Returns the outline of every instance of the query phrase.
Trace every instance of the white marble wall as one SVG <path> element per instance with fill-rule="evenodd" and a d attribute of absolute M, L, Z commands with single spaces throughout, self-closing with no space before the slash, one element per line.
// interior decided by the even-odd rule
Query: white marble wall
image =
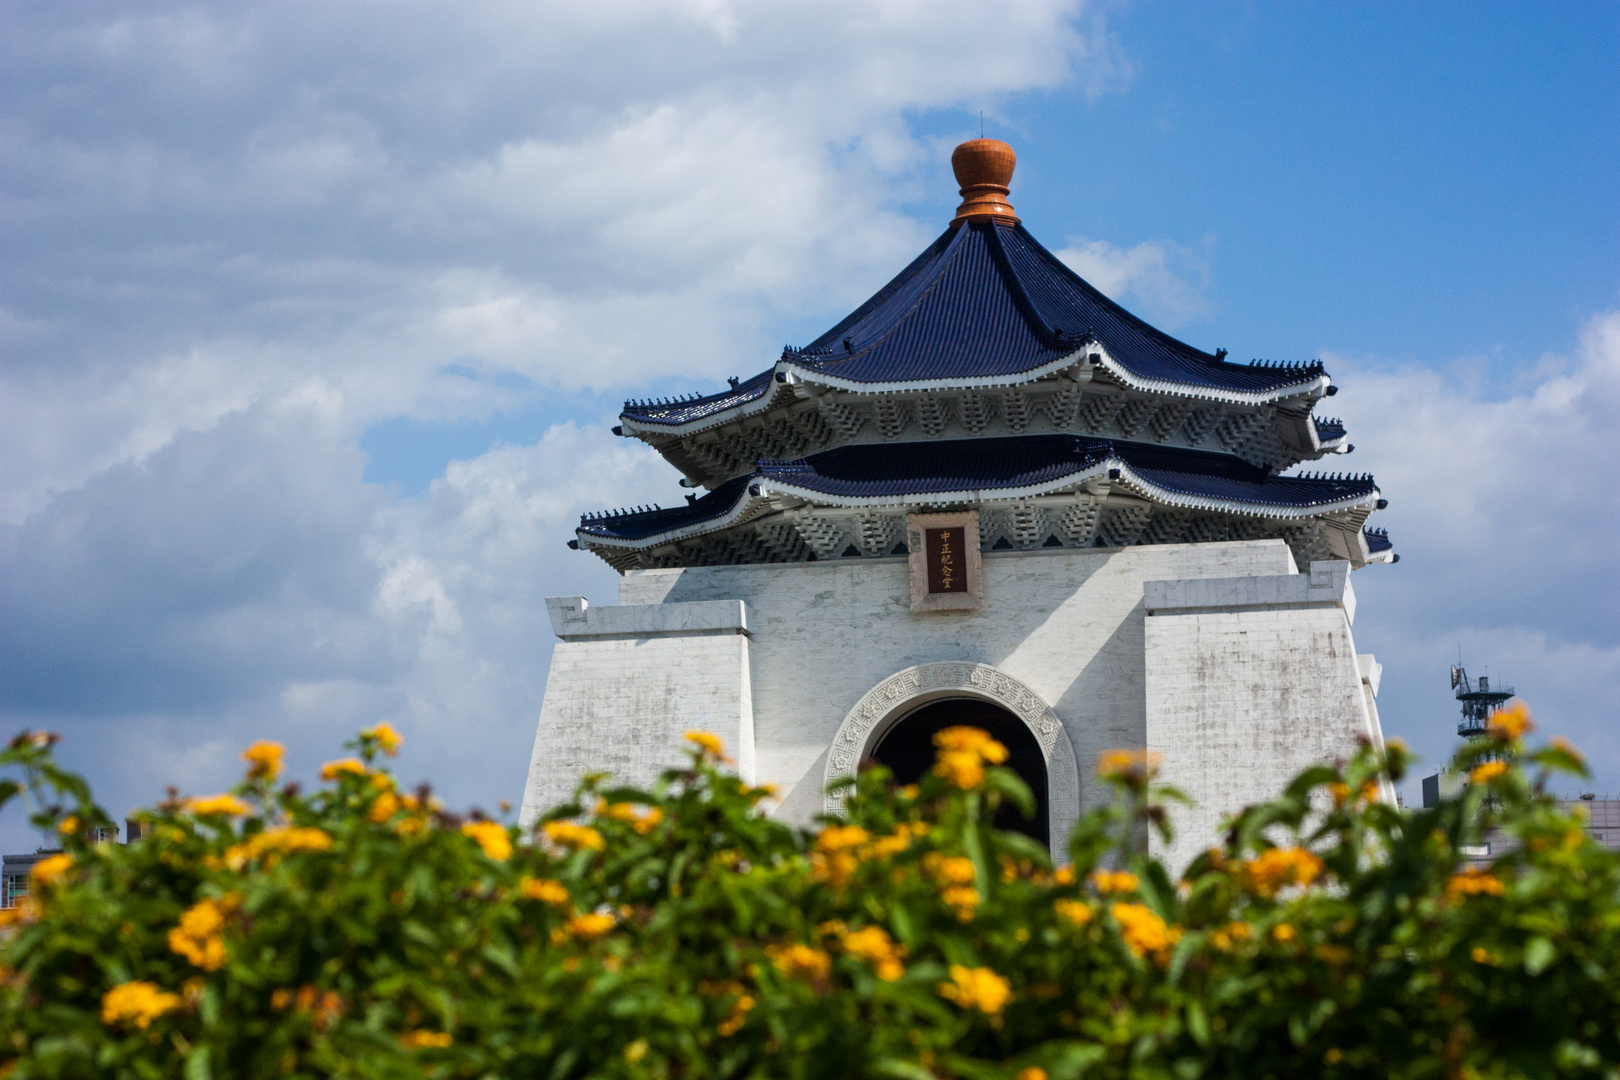
<path fill-rule="evenodd" d="M 1268 578 L 1154 582 L 1147 587 L 1145 639 L 1146 675 L 1146 744 L 1164 755 L 1163 779 L 1192 797 L 1196 805 L 1171 810 L 1177 836 L 1169 847 L 1154 842 L 1173 869 L 1182 866 L 1215 840 L 1223 818 L 1248 804 L 1275 797 L 1299 770 L 1312 762 L 1350 757 L 1360 736 L 1382 745 L 1373 701 L 1376 661 L 1366 655 L 1366 680 L 1350 634 L 1354 607 L 1346 563 L 1314 563 L 1310 573 Z"/>
<path fill-rule="evenodd" d="M 527 826 L 540 812 L 570 799 L 581 776 L 588 772 L 610 772 L 623 783 L 648 786 L 662 770 L 685 760 L 684 732 L 695 729 L 719 733 L 746 779 L 753 777 L 753 706 L 747 637 L 744 633 L 701 632 L 686 634 L 578 636 L 556 643 L 519 819 Z M 611 616 L 606 621 L 616 630 L 619 620 Z"/>
<path fill-rule="evenodd" d="M 745 600 L 748 637 L 709 630 L 693 637 L 582 637 L 558 643 L 542 713 L 524 812 L 562 800 L 583 771 L 609 769 L 640 780 L 672 757 L 659 758 L 701 712 L 712 718 L 705 726 L 734 741 L 733 731 L 752 730 L 754 778 L 777 784 L 786 795 L 778 816 L 805 823 L 820 810 L 824 754 L 845 714 L 872 687 L 904 667 L 937 661 L 964 660 L 993 665 L 1032 687 L 1061 717 L 1077 755 L 1083 808 L 1102 795 L 1090 778 L 1098 752 L 1148 742 L 1144 581 L 1293 575 L 1296 567 L 1282 540 L 1131 547 L 992 552 L 984 556 L 984 607 L 975 611 L 912 612 L 905 557 L 631 572 L 621 580 L 620 605 L 671 605 L 720 600 Z M 640 625 L 631 616 L 611 616 L 612 626 Z M 751 712 L 746 713 L 740 686 L 751 686 Z M 671 626 L 685 617 L 669 611 Z M 722 719 L 723 700 L 734 710 Z"/>

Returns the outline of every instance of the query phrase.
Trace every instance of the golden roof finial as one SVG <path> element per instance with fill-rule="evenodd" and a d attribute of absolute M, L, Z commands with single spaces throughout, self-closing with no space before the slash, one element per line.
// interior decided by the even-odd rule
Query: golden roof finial
<path fill-rule="evenodd" d="M 952 222 L 998 220 L 1016 224 L 1019 220 L 1007 198 L 1010 182 L 1016 163 L 1016 155 L 1011 146 L 999 140 L 980 138 L 961 143 L 953 152 L 951 162 L 963 199 Z"/>

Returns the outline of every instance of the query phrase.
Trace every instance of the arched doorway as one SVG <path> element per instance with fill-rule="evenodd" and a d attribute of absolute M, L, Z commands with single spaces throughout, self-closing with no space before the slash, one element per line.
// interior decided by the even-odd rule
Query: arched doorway
<path fill-rule="evenodd" d="M 945 728 L 959 725 L 981 728 L 1009 749 L 1007 764 L 1029 787 L 1035 799 L 1035 815 L 1027 819 L 1018 808 L 1005 803 L 996 814 L 995 825 L 1004 830 L 1020 832 L 1047 846 L 1050 842 L 1048 777 L 1045 756 L 1038 740 L 1023 719 L 991 702 L 970 698 L 952 698 L 930 702 L 908 713 L 881 735 L 870 757 L 891 770 L 898 784 L 917 783 L 935 762 L 934 734 Z"/>

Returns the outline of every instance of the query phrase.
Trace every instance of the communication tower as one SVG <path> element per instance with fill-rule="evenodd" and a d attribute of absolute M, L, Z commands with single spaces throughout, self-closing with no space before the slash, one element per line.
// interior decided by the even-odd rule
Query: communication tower
<path fill-rule="evenodd" d="M 1500 709 L 1505 702 L 1514 696 L 1515 692 L 1511 685 L 1492 689 L 1487 675 L 1479 677 L 1476 685 L 1470 679 L 1464 667 L 1456 665 L 1451 668 L 1451 686 L 1454 690 L 1456 699 L 1461 705 L 1462 716 L 1457 729 L 1458 735 L 1466 739 L 1486 734 L 1489 716 Z"/>

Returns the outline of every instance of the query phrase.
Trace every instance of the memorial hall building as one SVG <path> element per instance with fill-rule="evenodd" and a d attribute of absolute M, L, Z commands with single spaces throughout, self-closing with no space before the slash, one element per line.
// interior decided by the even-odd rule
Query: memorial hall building
<path fill-rule="evenodd" d="M 1352 451 L 1343 424 L 1316 414 L 1337 390 L 1321 363 L 1237 363 L 1171 338 L 1115 304 L 1046 250 L 1024 227 L 1008 200 L 1015 154 L 1004 142 L 980 138 L 960 145 L 951 158 L 964 200 L 941 236 L 870 299 L 811 343 L 786 349 L 772 366 L 715 394 L 625 404 L 617 434 L 647 442 L 694 491 L 681 506 L 587 514 L 569 546 L 601 558 L 622 574 L 616 604 L 565 596 L 546 600 L 557 637 L 522 808 L 524 822 L 570 796 L 582 773 L 604 771 L 640 784 L 681 759 L 682 733 L 699 728 L 721 734 L 745 779 L 780 789 L 774 816 L 799 825 L 840 808 L 827 784 L 876 760 L 909 781 L 931 765 L 933 732 L 962 722 L 990 729 L 1037 796 L 1038 818 L 1022 827 L 1059 850 L 1082 810 L 1109 796 L 1093 775 L 1100 752 L 1143 747 L 1163 755 L 1162 776 L 1198 802 L 1176 812 L 1172 864 L 1208 847 L 1224 814 L 1277 793 L 1299 767 L 1382 741 L 1376 705 L 1380 665 L 1354 648 L 1352 571 L 1397 560 L 1386 535 L 1366 523 L 1385 503 L 1371 475 L 1300 467 Z"/>

